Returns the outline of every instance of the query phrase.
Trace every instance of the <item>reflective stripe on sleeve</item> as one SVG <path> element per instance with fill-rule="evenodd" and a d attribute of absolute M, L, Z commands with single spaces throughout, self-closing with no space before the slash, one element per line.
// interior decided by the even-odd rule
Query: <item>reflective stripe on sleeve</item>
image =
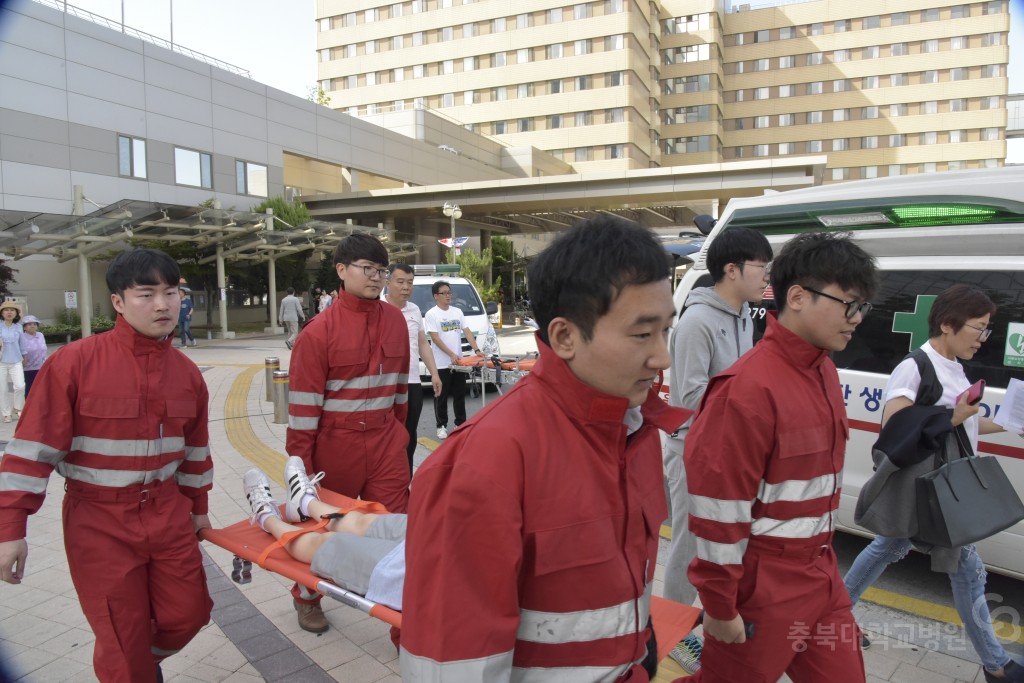
<path fill-rule="evenodd" d="M 408 401 L 408 397 L 407 393 L 395 394 L 394 401 L 395 404 L 406 404 Z"/>
<path fill-rule="evenodd" d="M 379 410 L 385 410 L 391 408 L 395 402 L 395 395 L 382 397 L 365 399 L 356 399 L 352 400 L 342 399 L 329 399 L 324 402 L 324 410 L 333 412 L 350 413 L 362 411 Z"/>
<path fill-rule="evenodd" d="M 57 465 L 57 471 L 65 478 L 90 484 L 111 487 L 124 487 L 139 484 L 149 483 L 156 480 L 165 481 L 175 474 L 182 461 L 178 460 L 169 463 L 157 470 L 142 471 L 99 469 L 72 464 L 65 461 Z"/>
<path fill-rule="evenodd" d="M 34 494 L 41 494 L 45 493 L 47 486 L 48 478 L 37 477 L 11 472 L 0 472 L 0 491 L 13 491 L 24 492 Z"/>
<path fill-rule="evenodd" d="M 765 503 L 782 502 L 803 502 L 832 495 L 837 485 L 834 475 L 830 473 L 807 480 L 788 480 L 774 484 L 770 484 L 762 480 L 758 495 L 759 499 Z"/>
<path fill-rule="evenodd" d="M 748 523 L 752 521 L 751 510 L 752 502 L 744 500 L 723 500 L 702 496 L 690 495 L 690 513 L 696 517 L 724 523 Z"/>
<path fill-rule="evenodd" d="M 210 455 L 210 450 L 208 446 L 186 446 L 184 450 L 186 455 L 185 459 L 194 462 L 204 462 Z"/>
<path fill-rule="evenodd" d="M 786 520 L 777 520 L 765 517 L 755 520 L 751 529 L 751 535 L 766 535 L 775 537 L 795 539 L 804 538 L 810 538 L 831 530 L 833 522 L 833 512 L 831 511 L 819 517 L 803 517 Z"/>
<path fill-rule="evenodd" d="M 513 651 L 469 660 L 461 660 L 442 663 L 427 657 L 415 656 L 402 647 L 400 654 L 400 665 L 403 681 L 432 682 L 444 681 L 448 683 L 479 683 L 483 681 L 507 681 L 512 670 Z"/>
<path fill-rule="evenodd" d="M 385 374 L 363 376 L 345 380 L 330 380 L 325 383 L 325 386 L 328 391 L 377 388 L 385 386 L 393 386 L 407 384 L 407 373 L 383 373 Z"/>
<path fill-rule="evenodd" d="M 288 429 L 314 431 L 318 429 L 320 417 L 302 417 L 290 415 L 288 417 Z"/>
<path fill-rule="evenodd" d="M 175 473 L 175 480 L 181 486 L 195 488 L 201 488 L 207 486 L 212 485 L 213 481 L 213 472 L 210 470 L 201 474 L 187 474 L 179 471 Z"/>
<path fill-rule="evenodd" d="M 642 597 L 604 608 L 571 612 L 550 612 L 521 609 L 517 638 L 523 641 L 554 645 L 575 642 L 586 642 L 623 636 L 636 633 L 638 625 L 641 630 L 646 626 L 650 601 L 651 585 L 648 585 Z"/>
<path fill-rule="evenodd" d="M 695 535 L 696 549 L 697 558 L 719 565 L 738 565 L 742 564 L 745 551 L 749 539 L 743 539 L 733 544 L 720 543 L 701 538 Z"/>
<path fill-rule="evenodd" d="M 73 437 L 71 450 L 100 455 L 118 457 L 162 454 L 183 451 L 185 443 L 183 437 L 165 437 L 161 439 L 145 440 L 133 440 L 107 439 L 84 436 Z"/>
<path fill-rule="evenodd" d="M 319 393 L 293 391 L 289 391 L 288 396 L 288 401 L 290 404 L 307 406 L 322 406 L 324 401 L 323 395 Z"/>
<path fill-rule="evenodd" d="M 6 445 L 5 450 L 6 453 L 31 461 L 54 465 L 66 456 L 67 451 L 59 450 L 51 447 L 43 443 L 14 438 Z"/>

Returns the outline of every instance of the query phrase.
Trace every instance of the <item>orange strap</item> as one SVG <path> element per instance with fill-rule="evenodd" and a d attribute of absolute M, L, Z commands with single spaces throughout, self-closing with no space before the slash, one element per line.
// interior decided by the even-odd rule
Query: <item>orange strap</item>
<path fill-rule="evenodd" d="M 331 519 L 322 519 L 320 522 L 312 526 L 301 528 L 285 533 L 273 543 L 269 544 L 260 555 L 257 560 L 257 564 L 262 568 L 266 568 L 265 562 L 268 556 L 275 550 L 283 547 L 299 536 L 322 529 L 330 523 Z"/>

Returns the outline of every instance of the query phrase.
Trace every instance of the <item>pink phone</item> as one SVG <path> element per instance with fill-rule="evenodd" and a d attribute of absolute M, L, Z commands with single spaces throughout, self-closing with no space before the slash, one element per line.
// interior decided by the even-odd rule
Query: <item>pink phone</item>
<path fill-rule="evenodd" d="M 986 383 L 984 380 L 979 380 L 958 396 L 955 403 L 959 404 L 962 397 L 967 396 L 967 403 L 971 405 L 977 405 L 982 399 Z"/>

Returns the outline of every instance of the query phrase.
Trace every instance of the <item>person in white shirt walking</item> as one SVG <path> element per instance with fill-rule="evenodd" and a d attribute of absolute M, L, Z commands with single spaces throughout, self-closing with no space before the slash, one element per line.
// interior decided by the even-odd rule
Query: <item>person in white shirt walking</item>
<path fill-rule="evenodd" d="M 296 338 L 299 332 L 299 327 L 300 321 L 305 321 L 305 315 L 301 300 L 295 295 L 295 291 L 293 287 L 287 287 L 287 295 L 281 300 L 278 319 L 279 318 L 285 328 L 287 336 L 285 342 L 288 349 L 292 349 Z"/>
<path fill-rule="evenodd" d="M 408 384 L 408 412 L 405 423 L 409 436 L 407 455 L 412 473 L 413 459 L 417 443 L 417 428 L 422 410 L 423 398 L 422 387 L 420 383 L 419 362 L 422 359 L 430 374 L 434 395 L 438 396 L 443 388 L 434 357 L 424 331 L 424 321 L 419 306 L 409 300 L 413 292 L 414 271 L 410 265 L 394 263 L 389 266 L 388 285 L 385 298 L 390 303 L 400 309 L 405 318 L 409 332 L 410 346 L 410 368 Z"/>
<path fill-rule="evenodd" d="M 444 440 L 448 434 L 447 425 L 448 421 L 447 400 L 450 395 L 453 400 L 454 424 L 456 428 L 466 421 L 465 395 L 466 391 L 466 375 L 450 368 L 461 356 L 461 341 L 463 334 L 475 354 L 482 355 L 471 330 L 467 327 L 463 312 L 457 307 L 451 305 L 452 292 L 450 283 L 441 279 L 432 285 L 431 291 L 437 305 L 429 310 L 424 317 L 425 328 L 430 337 L 433 354 L 442 383 L 441 391 L 435 394 L 434 406 L 438 440 Z"/>

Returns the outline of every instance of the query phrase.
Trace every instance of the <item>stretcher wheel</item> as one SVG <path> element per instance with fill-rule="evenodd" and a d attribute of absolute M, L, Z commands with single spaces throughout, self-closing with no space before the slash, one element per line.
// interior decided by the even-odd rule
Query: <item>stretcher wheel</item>
<path fill-rule="evenodd" d="M 251 582 L 252 578 L 251 570 L 252 566 L 251 561 L 242 558 L 236 555 L 233 559 L 232 564 L 233 569 L 231 575 L 232 580 L 238 584 L 247 584 Z"/>

